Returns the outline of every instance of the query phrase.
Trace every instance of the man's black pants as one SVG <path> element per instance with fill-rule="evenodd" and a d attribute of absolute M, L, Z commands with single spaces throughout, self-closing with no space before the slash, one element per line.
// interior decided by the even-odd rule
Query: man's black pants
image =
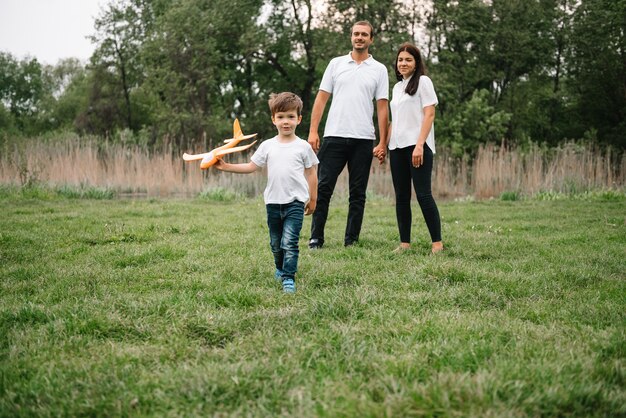
<path fill-rule="evenodd" d="M 350 245 L 358 241 L 363 220 L 366 197 L 366 191 L 370 172 L 374 140 L 336 137 L 325 137 L 318 153 L 319 164 L 318 169 L 318 197 L 316 209 L 312 216 L 311 239 L 317 239 L 320 246 L 324 243 L 324 230 L 328 215 L 329 204 L 339 175 L 347 164 L 349 177 L 349 208 L 344 240 L 344 245 Z"/>

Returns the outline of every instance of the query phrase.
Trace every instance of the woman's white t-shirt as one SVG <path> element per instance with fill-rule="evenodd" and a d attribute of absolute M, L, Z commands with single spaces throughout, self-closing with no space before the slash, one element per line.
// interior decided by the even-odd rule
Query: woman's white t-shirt
<path fill-rule="evenodd" d="M 438 104 L 438 100 L 431 80 L 428 76 L 422 75 L 419 80 L 419 85 L 415 95 L 408 95 L 405 90 L 410 79 L 406 79 L 399 82 L 394 85 L 392 93 L 392 99 L 390 103 L 392 120 L 392 130 L 390 140 L 388 146 L 390 150 L 398 148 L 405 148 L 416 144 L 419 136 L 424 116 L 424 107 Z M 427 144 L 434 154 L 435 150 L 434 122 L 426 139 Z"/>
<path fill-rule="evenodd" d="M 298 138 L 288 142 L 281 142 L 275 137 L 262 142 L 251 158 L 251 161 L 259 167 L 267 166 L 267 176 L 268 180 L 264 195 L 265 204 L 287 204 L 296 200 L 305 203 L 309 200 L 309 193 L 308 184 L 304 175 L 304 169 L 320 163 L 308 142 Z"/>

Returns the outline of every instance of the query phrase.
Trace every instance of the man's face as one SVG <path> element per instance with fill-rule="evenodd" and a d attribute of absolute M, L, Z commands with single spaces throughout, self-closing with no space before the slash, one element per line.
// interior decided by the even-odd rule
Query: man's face
<path fill-rule="evenodd" d="M 369 46 L 373 43 L 373 39 L 371 35 L 371 31 L 369 26 L 365 25 L 355 25 L 352 29 L 351 37 L 351 41 L 354 51 L 360 52 L 364 52 L 368 51 Z"/>

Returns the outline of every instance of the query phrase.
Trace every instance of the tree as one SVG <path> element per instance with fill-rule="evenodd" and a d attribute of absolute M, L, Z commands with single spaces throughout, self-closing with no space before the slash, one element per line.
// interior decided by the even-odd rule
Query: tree
<path fill-rule="evenodd" d="M 82 133 L 93 134 L 107 137 L 111 135 L 121 126 L 123 126 L 124 116 L 120 110 L 122 108 L 121 104 L 124 100 L 121 90 L 116 87 L 116 80 L 115 75 L 102 66 L 91 66 L 86 84 L 86 104 L 75 118 L 75 126 L 78 131 Z"/>
<path fill-rule="evenodd" d="M 567 57 L 568 81 L 568 88 L 575 97 L 575 117 L 581 121 L 588 131 L 597 131 L 598 140 L 604 143 L 614 145 L 621 149 L 626 149 L 626 0 L 583 0 L 573 14 L 571 54 Z"/>
<path fill-rule="evenodd" d="M 255 25 L 263 0 L 218 0 L 210 2 L 197 0 L 175 3 L 157 19 L 159 31 L 154 31 L 144 45 L 142 56 L 145 63 L 146 87 L 156 98 L 156 121 L 163 133 L 173 137 L 179 146 L 188 147 L 189 142 L 201 138 L 205 132 L 210 138 L 223 137 L 232 133 L 232 122 L 237 98 L 255 97 L 257 87 L 252 77 L 243 77 L 246 72 L 250 75 L 250 56 L 245 52 L 250 50 L 255 38 Z M 253 111 L 259 107 L 249 106 L 245 100 L 237 106 L 245 111 Z M 242 77 L 249 86 L 241 86 Z M 242 96 L 246 88 L 251 93 Z M 230 13 L 234 8 L 239 13 Z"/>
<path fill-rule="evenodd" d="M 448 119 L 447 123 L 437 133 L 452 138 L 451 144 L 451 148 L 454 155 L 459 157 L 465 154 L 471 154 L 477 149 L 478 145 L 488 143 L 499 143 L 506 133 L 511 114 L 501 110 L 497 111 L 494 107 L 490 105 L 490 99 L 491 93 L 483 89 L 474 92 L 469 100 L 461 104 L 457 112 Z"/>
<path fill-rule="evenodd" d="M 432 10 L 428 15 L 428 28 L 434 39 L 434 50 L 433 76 L 442 99 L 439 108 L 444 132 L 450 133 L 443 140 L 454 141 L 455 136 L 449 128 L 458 126 L 459 118 L 469 101 L 476 100 L 475 91 L 489 91 L 488 104 L 495 114 L 500 111 L 508 115 L 507 128 L 500 140 L 519 142 L 529 139 L 552 142 L 563 139 L 565 131 L 573 125 L 564 123 L 567 113 L 567 92 L 562 89 L 564 55 L 570 46 L 570 35 L 567 31 L 572 5 L 566 0 L 474 0 L 461 2 L 441 0 L 434 0 Z"/>
<path fill-rule="evenodd" d="M 391 81 L 396 49 L 403 41 L 412 41 L 421 47 L 439 96 L 437 113 L 438 139 L 460 150 L 470 151 L 485 141 L 535 141 L 556 144 L 564 139 L 596 136 L 600 142 L 626 148 L 626 113 L 626 0 L 432 0 L 428 2 L 413 0 L 112 0 L 98 17 L 93 38 L 97 48 L 86 68 L 72 60 L 45 67 L 32 58 L 19 61 L 7 53 L 0 53 L 0 129 L 32 134 L 71 127 L 87 134 L 110 135 L 122 129 L 130 129 L 152 146 L 161 138 L 185 149 L 202 139 L 217 140 L 230 136 L 233 118 L 239 117 L 245 129 L 255 130 L 261 139 L 275 134 L 268 115 L 267 100 L 271 92 L 294 91 L 304 100 L 303 123 L 298 131 L 306 135 L 313 99 L 325 68 L 331 58 L 349 52 L 349 29 L 356 20 L 369 20 L 376 29 L 371 53 L 388 67 Z"/>
<path fill-rule="evenodd" d="M 266 20 L 261 26 L 262 40 L 255 55 L 258 61 L 256 66 L 258 73 L 266 75 L 262 82 L 265 96 L 274 91 L 292 91 L 302 97 L 304 121 L 301 131 L 308 131 L 310 112 L 316 92 L 317 86 L 328 61 L 337 54 L 341 45 L 346 43 L 341 34 L 324 24 L 323 15 L 315 7 L 315 3 L 310 0 L 271 0 L 268 4 L 271 8 Z"/>
<path fill-rule="evenodd" d="M 26 133 L 36 133 L 36 125 L 34 121 L 38 111 L 40 102 L 44 94 L 44 83 L 42 75 L 42 65 L 34 58 L 26 58 L 18 62 L 11 54 L 0 52 L 0 104 L 6 108 L 11 116 L 9 118 L 5 113 L 4 120 L 7 125 L 0 128 L 7 129 L 14 125 L 19 130 Z"/>
<path fill-rule="evenodd" d="M 494 103 L 501 109 L 512 115 L 506 136 L 507 139 L 515 140 L 524 137 L 530 127 L 521 123 L 521 116 L 525 111 L 533 106 L 532 98 L 521 96 L 523 87 L 527 85 L 551 63 L 556 46 L 550 37 L 554 3 L 537 0 L 494 0 L 492 4 L 491 43 L 487 58 L 494 71 Z"/>
<path fill-rule="evenodd" d="M 58 129 L 72 129 L 75 118 L 86 104 L 86 97 L 85 90 L 76 89 L 85 80 L 86 70 L 79 60 L 75 58 L 62 59 L 54 66 L 47 65 L 42 67 L 43 92 L 38 105 L 38 110 L 35 116 L 38 132 L 45 132 Z"/>
<path fill-rule="evenodd" d="M 108 7 L 95 22 L 96 33 L 91 37 L 92 41 L 98 45 L 92 59 L 93 65 L 98 66 L 100 71 L 105 69 L 111 73 L 115 82 L 113 86 L 119 88 L 124 99 L 123 108 L 119 110 L 124 116 L 124 127 L 137 130 L 140 126 L 134 118 L 133 110 L 134 106 L 131 101 L 132 91 L 141 84 L 143 75 L 140 57 L 140 51 L 152 22 L 151 8 L 152 2 L 145 0 L 116 0 L 109 3 Z"/>

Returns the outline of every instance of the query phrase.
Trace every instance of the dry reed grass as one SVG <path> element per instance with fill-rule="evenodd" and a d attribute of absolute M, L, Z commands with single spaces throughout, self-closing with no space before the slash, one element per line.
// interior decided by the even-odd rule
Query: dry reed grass
<path fill-rule="evenodd" d="M 53 186 L 102 187 L 112 189 L 119 193 L 153 196 L 194 195 L 210 189 L 223 188 L 250 196 L 261 194 L 265 184 L 264 174 L 240 175 L 213 170 L 201 171 L 197 164 L 183 162 L 181 157 L 168 148 L 156 153 L 136 147 L 90 141 L 70 140 L 54 144 L 29 141 L 11 147 L 5 146 L 0 157 L 0 183 L 20 185 L 36 182 L 43 182 Z M 595 148 L 569 143 L 555 149 L 545 149 L 535 146 L 526 151 L 492 144 L 480 147 L 474 159 L 452 157 L 443 150 L 436 155 L 433 177 L 433 191 L 440 198 L 452 198 L 472 195 L 477 198 L 491 198 L 508 191 L 529 195 L 542 191 L 565 192 L 569 193 L 601 189 L 614 189 L 623 190 L 626 177 L 626 154 L 619 157 L 609 149 L 603 152 Z M 370 193 L 385 197 L 394 196 L 388 163 L 381 166 L 373 162 L 369 188 Z M 339 195 L 346 195 L 348 187 L 345 169 L 338 181 L 336 190 Z M 250 153 L 230 157 L 230 161 L 247 161 Z"/>
<path fill-rule="evenodd" d="M 497 147 L 492 144 L 480 147 L 472 166 L 471 189 L 477 198 L 485 198 L 497 196 L 506 191 L 516 191 L 529 196 L 542 191 L 548 191 L 564 193 L 574 193 L 602 189 L 623 189 L 626 171 L 626 155 L 622 155 L 620 160 L 609 148 L 604 153 L 594 147 L 586 147 L 571 143 L 567 143 L 555 149 L 544 149 L 534 146 L 527 153 L 501 146 Z"/>

